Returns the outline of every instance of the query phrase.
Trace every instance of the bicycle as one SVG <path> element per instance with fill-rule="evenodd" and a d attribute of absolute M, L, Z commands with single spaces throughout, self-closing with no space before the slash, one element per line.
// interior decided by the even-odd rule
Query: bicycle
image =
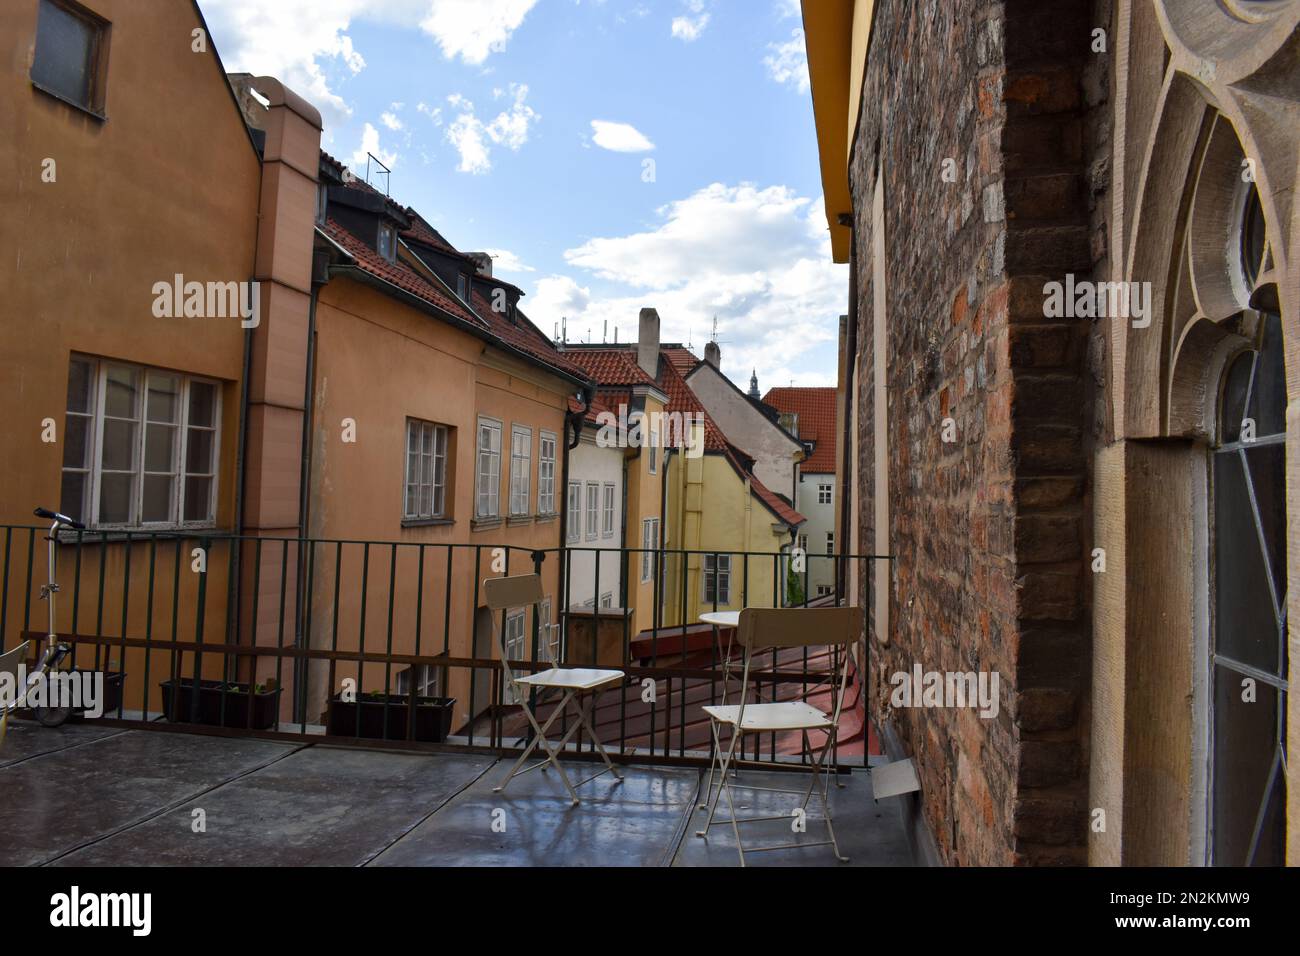
<path fill-rule="evenodd" d="M 49 675 L 59 670 L 72 651 L 71 646 L 59 640 L 55 628 L 56 606 L 55 596 L 59 591 L 56 572 L 56 551 L 60 529 L 84 530 L 84 524 L 60 513 L 39 507 L 34 510 L 34 516 L 52 521 L 48 537 L 48 583 L 40 586 L 40 599 L 48 602 L 48 626 L 47 637 L 40 663 L 34 671 L 28 674 L 25 685 L 10 704 L 0 706 L 0 744 L 4 741 L 8 716 L 24 705 L 31 690 L 39 683 L 45 683 L 41 704 L 32 704 L 31 708 L 38 723 L 46 727 L 59 727 L 70 717 L 73 707 L 71 700 L 64 701 L 62 706 L 51 706 Z M 27 658 L 30 641 L 25 641 L 12 651 L 0 656 L 0 673 L 10 673 L 16 678 L 21 665 Z"/>

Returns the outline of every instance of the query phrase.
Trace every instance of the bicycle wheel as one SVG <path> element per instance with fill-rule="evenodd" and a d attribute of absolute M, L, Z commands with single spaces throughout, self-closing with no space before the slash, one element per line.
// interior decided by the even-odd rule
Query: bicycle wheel
<path fill-rule="evenodd" d="M 50 728 L 60 726 L 68 720 L 73 710 L 72 706 L 58 707 L 47 707 L 43 706 L 33 708 L 35 718 L 42 726 Z"/>

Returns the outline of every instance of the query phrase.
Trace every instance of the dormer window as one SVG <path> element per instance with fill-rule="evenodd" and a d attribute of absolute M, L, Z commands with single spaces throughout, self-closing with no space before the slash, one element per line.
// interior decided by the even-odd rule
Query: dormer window
<path fill-rule="evenodd" d="M 382 222 L 379 227 L 377 250 L 384 259 L 390 262 L 394 261 L 396 254 L 396 232 L 392 225 Z"/>
<path fill-rule="evenodd" d="M 317 196 L 317 201 L 315 221 L 317 225 L 323 225 L 326 223 L 328 211 L 328 185 L 324 182 L 318 183 Z"/>
<path fill-rule="evenodd" d="M 457 296 L 463 301 L 468 301 L 468 280 L 464 273 L 458 273 L 457 278 Z"/>

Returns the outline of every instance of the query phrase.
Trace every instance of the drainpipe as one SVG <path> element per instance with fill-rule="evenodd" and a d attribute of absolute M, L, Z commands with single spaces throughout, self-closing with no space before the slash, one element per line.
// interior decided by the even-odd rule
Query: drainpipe
<path fill-rule="evenodd" d="M 563 624 L 564 646 L 561 650 L 567 650 L 567 627 L 569 608 L 568 556 L 566 552 L 567 542 L 568 510 L 568 485 L 570 450 L 576 448 L 581 438 L 583 423 L 587 408 L 594 397 L 594 387 L 584 385 L 577 397 L 585 406 L 581 412 L 572 412 L 565 408 L 563 430 L 564 434 L 561 470 L 561 490 L 564 504 L 560 511 L 558 553 L 560 561 L 557 602 L 564 601 L 559 613 Z M 573 438 L 568 437 L 572 428 Z"/>
<path fill-rule="evenodd" d="M 851 537 L 849 528 L 851 512 L 849 491 L 853 484 L 851 479 L 856 463 L 852 459 L 852 434 L 853 408 L 858 398 L 854 384 L 856 364 L 858 312 L 858 279 L 856 250 L 857 238 L 856 230 L 851 236 L 851 256 L 849 308 L 847 325 L 844 416 L 841 438 L 843 469 L 840 488 L 840 531 L 841 569 L 837 583 L 837 603 L 845 597 L 844 590 L 850 559 L 845 557 Z"/>
<path fill-rule="evenodd" d="M 295 646 L 301 647 L 306 629 L 306 619 L 310 609 L 306 594 L 308 554 L 305 540 L 308 536 L 310 499 L 309 488 L 312 458 L 311 447 L 314 395 L 316 344 L 316 317 L 319 292 L 322 285 L 313 274 L 309 304 L 309 322 L 306 346 L 306 364 L 304 386 L 304 404 L 301 447 L 300 486 L 297 562 L 297 586 L 295 590 Z M 306 686 L 310 661 L 299 657 L 295 662 L 295 688 Z"/>

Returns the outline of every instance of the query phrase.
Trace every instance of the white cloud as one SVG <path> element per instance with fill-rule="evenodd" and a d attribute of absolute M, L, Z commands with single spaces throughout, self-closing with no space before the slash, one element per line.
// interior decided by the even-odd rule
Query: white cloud
<path fill-rule="evenodd" d="M 387 112 L 382 113 L 380 119 L 384 126 L 393 131 L 401 131 L 404 127 L 404 122 L 392 112 Z"/>
<path fill-rule="evenodd" d="M 779 83 L 790 86 L 801 92 L 805 93 L 809 91 L 810 85 L 804 30 L 797 28 L 792 31 L 790 40 L 784 43 L 773 43 L 768 45 L 769 53 L 763 61 L 772 79 Z"/>
<path fill-rule="evenodd" d="M 514 252 L 502 249 L 487 249 L 486 252 L 493 258 L 493 274 L 508 273 L 516 273 L 535 272 L 534 268 L 522 262 Z"/>
<path fill-rule="evenodd" d="M 396 165 L 398 158 L 395 152 L 381 149 L 378 130 L 371 124 L 367 122 L 364 126 L 361 143 L 357 150 L 353 154 L 351 161 L 351 167 L 354 173 L 360 178 L 364 178 L 366 173 L 368 154 L 372 155 L 390 169 Z"/>
<path fill-rule="evenodd" d="M 776 13 L 779 19 L 802 17 L 802 9 L 800 0 L 777 0 L 776 5 Z"/>
<path fill-rule="evenodd" d="M 684 0 L 688 13 L 674 18 L 671 22 L 671 35 L 686 42 L 693 42 L 702 34 L 710 19 L 704 0 Z"/>
<path fill-rule="evenodd" d="M 525 103 L 529 88 L 524 84 L 511 84 L 506 91 L 497 91 L 497 96 L 508 96 L 511 100 L 509 107 L 487 123 L 477 117 L 473 103 L 459 93 L 447 96 L 448 103 L 459 113 L 447 129 L 446 138 L 457 150 L 460 156 L 459 171 L 480 174 L 488 172 L 491 167 L 491 147 L 498 144 L 517 152 L 527 141 L 530 126 L 541 117 Z"/>
<path fill-rule="evenodd" d="M 366 67 L 365 57 L 355 48 L 349 30 L 355 20 L 363 20 L 408 28 L 421 28 L 436 41 L 447 58 L 459 56 L 467 63 L 480 64 L 493 52 L 500 50 L 538 0 L 273 0 L 202 0 L 202 7 L 227 70 L 274 76 L 322 111 L 327 127 L 344 122 L 353 111 L 339 91 L 340 85 Z"/>
<path fill-rule="evenodd" d="M 618 152 L 639 152 L 652 150 L 656 147 L 649 139 L 632 125 L 624 123 L 600 120 L 592 120 L 593 138 L 595 144 L 605 149 Z"/>
<path fill-rule="evenodd" d="M 451 59 L 459 56 L 466 64 L 477 65 L 483 63 L 491 53 L 503 51 L 510 36 L 520 25 L 538 0 L 432 0 L 428 13 L 420 23 L 422 29 L 436 39 L 445 57 Z"/>
<path fill-rule="evenodd" d="M 833 264 L 820 199 L 801 197 L 788 187 L 714 184 L 662 208 L 655 227 L 620 237 L 595 238 L 565 252 L 566 261 L 609 284 L 595 292 L 570 275 L 553 275 L 539 281 L 527 313 L 547 331 L 562 316 L 568 316 L 571 341 L 583 339 L 588 332 L 598 342 L 608 321 L 611 340 L 617 326 L 621 342 L 635 339 L 638 309 L 654 305 L 663 320 L 662 339 L 690 341 L 700 350 L 716 315 L 723 343 L 723 367 L 746 387 L 751 368 L 758 368 L 761 385 L 786 384 L 793 376 L 802 384 L 832 384 L 835 372 L 824 352 L 838 340 L 838 316 L 845 311 L 848 291 L 847 267 Z"/>

